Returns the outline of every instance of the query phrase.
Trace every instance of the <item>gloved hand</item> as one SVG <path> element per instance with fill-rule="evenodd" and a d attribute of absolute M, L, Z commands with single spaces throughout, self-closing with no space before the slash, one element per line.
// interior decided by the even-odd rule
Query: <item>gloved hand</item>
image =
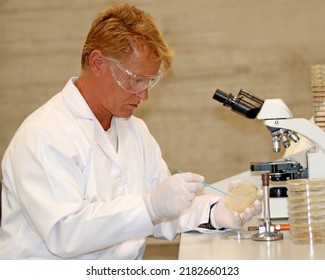
<path fill-rule="evenodd" d="M 215 206 L 211 209 L 210 220 L 212 225 L 216 228 L 225 227 L 225 228 L 238 229 L 240 228 L 254 216 L 252 215 L 257 215 L 261 213 L 262 209 L 262 203 L 261 203 L 263 196 L 263 190 L 258 190 L 256 199 L 250 207 L 245 209 L 242 213 L 235 212 L 228 210 L 225 206 L 225 202 L 226 196 L 223 196 Z M 229 193 L 235 188 L 239 187 L 241 180 L 232 181 L 227 191 Z"/>
<path fill-rule="evenodd" d="M 188 172 L 186 173 L 181 173 L 173 175 L 169 177 L 161 183 L 148 193 L 144 195 L 144 201 L 145 203 L 152 221 L 156 221 L 163 217 L 167 217 L 176 215 L 187 208 L 191 205 L 196 193 L 201 190 L 204 186 L 202 183 L 205 179 L 200 175 Z"/>

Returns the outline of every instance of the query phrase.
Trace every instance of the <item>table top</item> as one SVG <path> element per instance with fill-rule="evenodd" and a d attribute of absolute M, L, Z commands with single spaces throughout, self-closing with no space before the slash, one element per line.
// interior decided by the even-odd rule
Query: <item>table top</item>
<path fill-rule="evenodd" d="M 258 231 L 248 231 L 247 227 L 240 230 L 233 230 L 229 231 L 204 234 L 196 232 L 184 233 L 181 236 L 179 254 L 178 258 L 182 260 L 262 260 L 325 260 L 325 244 L 316 244 L 312 245 L 308 244 L 294 244 L 290 238 L 290 231 L 282 231 L 283 236 L 283 240 L 267 241 L 258 241 L 252 240 L 251 236 Z M 257 225 L 262 223 L 257 220 L 250 222 L 250 225 Z"/>

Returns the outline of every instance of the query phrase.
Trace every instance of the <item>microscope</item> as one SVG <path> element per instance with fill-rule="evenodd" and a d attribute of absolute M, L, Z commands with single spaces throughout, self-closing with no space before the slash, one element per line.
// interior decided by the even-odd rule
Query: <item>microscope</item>
<path fill-rule="evenodd" d="M 213 95 L 213 99 L 221 103 L 236 113 L 250 119 L 257 119 L 262 120 L 264 124 L 271 134 L 273 147 L 273 152 L 279 152 L 282 144 L 286 149 L 291 145 L 291 141 L 298 142 L 300 139 L 299 135 L 308 139 L 313 145 L 296 154 L 290 155 L 290 158 L 273 162 L 254 162 L 250 164 L 250 171 L 253 173 L 262 173 L 262 177 L 264 197 L 264 224 L 259 229 L 259 233 L 252 237 L 255 240 L 261 240 L 265 241 L 282 239 L 281 233 L 272 230 L 270 204 L 276 210 L 280 207 L 283 211 L 287 211 L 286 187 L 274 187 L 268 188 L 269 180 L 276 182 L 306 178 L 321 179 L 325 178 L 325 132 L 318 126 L 311 121 L 301 118 L 294 118 L 286 104 L 280 99 L 269 99 L 263 100 L 241 89 L 236 97 L 217 89 Z M 271 197 L 273 203 L 269 204 Z M 280 200 L 281 204 L 277 204 Z"/>
<path fill-rule="evenodd" d="M 227 94 L 217 89 L 212 98 L 222 103 L 223 105 L 231 108 L 231 110 L 247 118 L 253 119 L 256 118 L 262 121 L 271 134 L 274 152 L 279 152 L 281 149 L 281 142 L 286 149 L 290 146 L 290 141 L 297 142 L 301 139 L 298 135 L 302 135 L 312 142 L 314 146 L 304 151 L 304 156 L 299 158 L 302 162 L 297 162 L 295 156 L 283 162 L 255 163 L 251 163 L 251 171 L 270 171 L 271 181 L 283 181 L 288 179 L 309 178 L 325 178 L 325 132 L 319 126 L 308 120 L 301 118 L 293 118 L 292 114 L 286 104 L 280 99 L 269 99 L 263 100 L 241 89 L 236 97 L 231 94 Z"/>

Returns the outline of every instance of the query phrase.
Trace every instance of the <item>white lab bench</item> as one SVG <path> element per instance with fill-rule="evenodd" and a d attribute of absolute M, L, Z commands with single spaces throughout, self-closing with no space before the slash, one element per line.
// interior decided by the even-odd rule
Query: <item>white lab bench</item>
<path fill-rule="evenodd" d="M 257 232 L 248 232 L 246 228 L 250 225 L 259 225 L 263 223 L 262 217 L 255 217 L 242 229 L 245 238 L 235 238 L 236 234 L 231 237 L 229 232 L 220 232 L 204 234 L 195 232 L 183 233 L 181 235 L 178 258 L 181 260 L 265 260 L 307 260 L 311 259 L 318 260 L 325 260 L 325 244 L 316 244 L 312 245 L 306 244 L 294 244 L 290 238 L 290 231 L 282 231 L 284 239 L 275 241 L 255 241 L 250 238 L 248 234 L 253 234 Z M 248 172 L 245 172 L 219 182 L 214 185 L 224 189 L 233 179 L 242 179 L 244 182 L 249 176 Z M 289 221 L 277 220 L 273 220 L 272 224 L 285 223 Z M 260 178 L 256 176 L 255 183 L 260 184 Z"/>
<path fill-rule="evenodd" d="M 290 231 L 282 231 L 284 236 L 282 240 L 272 241 L 256 241 L 247 238 L 248 233 L 246 230 L 244 238 L 243 239 L 235 238 L 236 234 L 229 236 L 230 232 L 205 234 L 193 232 L 181 234 L 178 259 L 183 260 L 267 260 L 306 260 L 310 259 L 319 260 L 325 260 L 325 244 L 317 244 L 313 245 L 305 244 L 295 244 L 290 240 Z M 255 225 L 259 224 L 257 220 Z"/>

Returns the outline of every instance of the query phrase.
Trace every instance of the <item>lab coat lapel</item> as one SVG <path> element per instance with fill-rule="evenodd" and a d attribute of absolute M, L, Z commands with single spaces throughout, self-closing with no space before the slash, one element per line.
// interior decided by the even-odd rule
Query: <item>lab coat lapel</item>
<path fill-rule="evenodd" d="M 113 146 L 109 140 L 108 137 L 99 122 L 96 118 L 86 102 L 74 84 L 77 78 L 71 78 L 65 87 L 62 92 L 68 106 L 75 116 L 87 121 L 80 128 L 86 132 L 84 133 L 89 133 L 90 127 L 87 128 L 88 121 L 91 121 L 92 125 L 93 125 L 94 137 L 97 144 L 106 156 L 113 160 L 117 165 L 121 167 L 121 164 L 118 156 Z"/>
<path fill-rule="evenodd" d="M 117 166 L 123 169 L 123 163 L 127 156 L 130 142 L 131 140 L 129 124 L 128 119 L 118 118 L 113 117 L 112 121 L 114 121 L 116 126 L 118 137 L 118 153 L 114 148 L 107 135 L 89 107 L 78 90 L 74 84 L 77 78 L 73 77 L 67 84 L 63 90 L 63 94 L 66 101 L 70 109 L 74 114 L 80 118 L 90 120 L 92 121 L 94 128 L 94 134 L 95 140 L 98 145 L 105 155 L 115 162 Z M 82 129 L 88 130 L 84 126 Z"/>
<path fill-rule="evenodd" d="M 95 126 L 95 137 L 98 144 L 101 148 L 104 153 L 108 156 L 122 169 L 124 163 L 127 159 L 129 152 L 130 145 L 132 140 L 130 130 L 129 123 L 128 119 L 119 118 L 113 117 L 111 122 L 114 122 L 117 131 L 118 141 L 118 151 L 115 150 L 112 144 L 109 140 L 108 137 L 102 128 L 97 120 L 95 120 L 96 125 Z"/>
<path fill-rule="evenodd" d="M 129 152 L 130 144 L 132 140 L 130 130 L 129 123 L 128 119 L 117 118 L 113 118 L 112 122 L 113 121 L 115 122 L 117 131 L 118 139 L 118 156 L 121 163 L 122 164 L 126 159 Z"/>
<path fill-rule="evenodd" d="M 103 129 L 97 120 L 96 118 L 95 121 L 95 138 L 97 143 L 106 156 L 110 158 L 121 168 L 122 168 L 118 154 L 114 148 L 108 137 Z"/>

